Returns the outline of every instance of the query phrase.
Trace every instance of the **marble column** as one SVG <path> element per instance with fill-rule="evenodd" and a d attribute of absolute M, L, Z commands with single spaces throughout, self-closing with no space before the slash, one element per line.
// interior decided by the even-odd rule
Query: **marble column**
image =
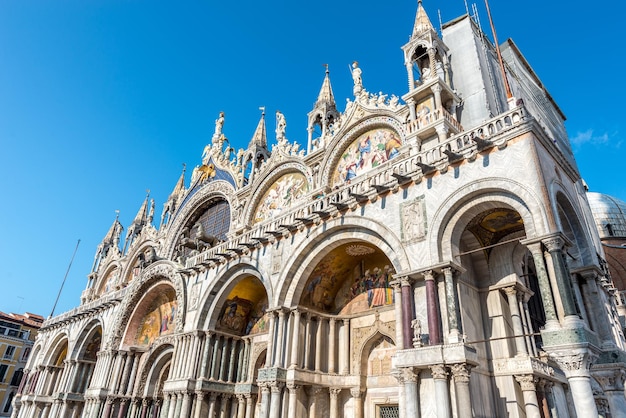
<path fill-rule="evenodd" d="M 599 294 L 603 291 L 597 283 L 598 275 L 596 271 L 581 272 L 581 275 L 584 280 L 583 284 L 583 288 L 589 320 L 593 328 L 598 334 L 601 341 L 602 348 L 611 349 L 617 348 L 614 342 L 610 324 L 607 315 L 606 304 Z"/>
<path fill-rule="evenodd" d="M 220 363 L 220 341 L 223 337 L 218 335 L 214 335 L 213 342 L 213 352 L 211 358 L 211 364 L 209 378 L 211 380 L 219 380 L 217 375 L 219 371 Z"/>
<path fill-rule="evenodd" d="M 266 359 L 265 363 L 268 367 L 273 364 L 273 358 L 275 331 L 274 332 L 275 324 L 275 313 L 276 312 L 272 311 L 267 312 L 269 319 L 268 335 L 267 348 Z"/>
<path fill-rule="evenodd" d="M 335 345 L 336 339 L 336 318 L 330 318 L 329 323 L 328 351 L 328 373 L 332 374 L 336 374 L 336 349 Z"/>
<path fill-rule="evenodd" d="M 429 342 L 430 345 L 436 345 L 441 344 L 442 340 L 441 335 L 440 316 L 439 311 L 437 289 L 436 282 L 432 270 L 428 270 L 424 274 L 426 295 Z"/>
<path fill-rule="evenodd" d="M 458 418 L 472 418 L 473 416 L 469 385 L 470 379 L 470 369 L 468 365 L 463 363 L 458 363 L 450 366 L 453 376 L 457 401 L 457 408 Z"/>
<path fill-rule="evenodd" d="M 542 245 L 539 241 L 532 243 L 527 243 L 526 245 L 532 255 L 537 276 L 540 294 L 546 319 L 546 330 L 558 329 L 560 325 L 556 314 L 550 281 L 546 268 L 545 261 L 543 254 Z"/>
<path fill-rule="evenodd" d="M 147 418 L 149 409 L 150 409 L 150 400 L 145 398 L 141 400 L 141 405 L 140 418 Z"/>
<path fill-rule="evenodd" d="M 261 390 L 261 395 L 260 418 L 269 418 L 270 408 L 270 387 L 268 383 L 259 383 L 258 385 Z"/>
<path fill-rule="evenodd" d="M 339 406 L 339 395 L 342 389 L 340 388 L 329 388 L 330 401 L 330 405 L 329 418 L 342 418 L 340 413 Z"/>
<path fill-rule="evenodd" d="M 457 343 L 461 341 L 460 330 L 460 323 L 459 306 L 458 295 L 456 285 L 456 281 L 454 278 L 454 273 L 452 268 L 448 267 L 443 269 L 445 283 L 447 308 L 448 328 L 448 343 Z"/>
<path fill-rule="evenodd" d="M 510 286 L 503 289 L 506 295 L 509 306 L 512 324 L 513 326 L 514 339 L 516 350 L 516 356 L 527 356 L 528 354 L 525 343 L 523 327 L 521 315 L 518 302 L 518 293 L 515 286 Z"/>
<path fill-rule="evenodd" d="M 419 371 L 416 372 L 412 367 L 401 369 L 401 379 L 404 389 L 404 398 L 405 416 L 412 418 L 420 418 L 420 409 L 418 391 L 418 387 Z"/>
<path fill-rule="evenodd" d="M 573 291 L 571 284 L 571 279 L 569 271 L 565 262 L 563 251 L 564 241 L 559 235 L 542 241 L 547 248 L 552 260 L 556 281 L 561 299 L 565 316 L 577 316 L 577 313 Z"/>
<path fill-rule="evenodd" d="M 139 362 L 141 353 L 135 353 L 137 352 L 133 353 L 133 365 L 130 377 L 127 385 L 126 396 L 131 396 L 134 389 L 134 386 L 138 370 Z"/>
<path fill-rule="evenodd" d="M 209 405 L 207 418 L 215 418 L 216 414 L 217 393 L 210 393 L 209 396 Z"/>
<path fill-rule="evenodd" d="M 408 81 L 408 86 L 409 92 L 413 91 L 415 88 L 415 84 L 413 70 L 413 65 L 412 61 L 410 61 L 405 63 L 406 69 L 407 69 Z M 413 110 L 411 114 L 411 120 L 415 120 L 415 114 L 414 116 L 415 111 Z"/>
<path fill-rule="evenodd" d="M 310 365 L 311 349 L 312 344 L 311 343 L 311 329 L 312 317 L 310 313 L 306 313 L 305 328 L 303 354 L 302 367 L 306 370 L 312 369 L 308 366 Z"/>
<path fill-rule="evenodd" d="M 350 320 L 346 318 L 343 321 L 343 327 L 344 332 L 342 334 L 342 346 L 345 360 L 343 366 L 342 374 L 346 375 L 350 374 Z"/>
<path fill-rule="evenodd" d="M 320 315 L 317 319 L 316 335 L 315 344 L 315 372 L 321 372 L 322 360 L 322 353 L 324 350 L 322 344 L 323 334 L 324 317 L 323 319 Z"/>
<path fill-rule="evenodd" d="M 350 388 L 350 392 L 352 397 L 354 414 L 354 418 L 363 418 L 364 416 L 363 405 L 363 401 L 362 397 L 363 393 L 359 387 Z M 417 414 L 415 417 L 418 418 Z M 409 415 L 406 416 L 409 417 Z"/>
<path fill-rule="evenodd" d="M 245 394 L 246 400 L 246 411 L 245 418 L 252 418 L 254 417 L 255 407 L 254 400 L 255 402 L 255 396 L 251 394 Z"/>
<path fill-rule="evenodd" d="M 401 286 L 400 281 L 396 280 L 390 283 L 393 289 L 394 297 L 394 310 L 396 326 L 396 347 L 400 348 L 404 347 L 403 335 L 402 322 L 402 315 L 403 310 L 402 307 Z"/>
<path fill-rule="evenodd" d="M 212 337 L 212 333 L 210 331 L 206 331 L 204 337 L 204 341 L 202 353 L 202 357 L 200 369 L 199 374 L 199 378 L 208 378 L 207 374 L 209 369 L 210 361 Z"/>
<path fill-rule="evenodd" d="M 293 323 L 292 342 L 292 346 L 290 363 L 289 368 L 295 368 L 299 366 L 299 360 L 300 352 L 299 354 L 300 344 L 300 323 L 301 313 L 297 310 L 293 310 Z"/>
<path fill-rule="evenodd" d="M 238 394 L 236 395 L 238 404 L 237 409 L 237 418 L 245 418 L 246 412 L 246 397 L 242 394 Z"/>
<path fill-rule="evenodd" d="M 124 418 L 127 412 L 128 404 L 128 399 L 124 398 L 121 398 L 117 417 L 120 418 Z"/>
<path fill-rule="evenodd" d="M 281 418 L 281 411 L 282 389 L 285 383 L 279 382 L 273 382 L 270 387 L 271 394 L 270 403 L 270 411 L 269 418 Z"/>
<path fill-rule="evenodd" d="M 289 395 L 288 418 L 297 418 L 297 405 L 298 393 L 301 386 L 293 383 L 288 383 L 287 386 L 289 393 Z"/>
<path fill-rule="evenodd" d="M 190 392 L 187 391 L 183 393 L 183 397 L 180 415 L 180 418 L 189 418 L 190 414 L 191 400 L 191 396 L 192 396 Z"/>
<path fill-rule="evenodd" d="M 283 352 L 285 321 L 285 313 L 282 309 L 278 311 L 277 332 L 275 352 L 274 367 L 283 367 Z"/>
<path fill-rule="evenodd" d="M 310 386 L 307 391 L 309 401 L 308 418 L 316 418 L 320 416 L 321 412 L 319 406 L 318 398 L 322 388 L 315 386 Z"/>
<path fill-rule="evenodd" d="M 403 312 L 402 319 L 402 324 L 404 349 L 412 348 L 412 328 L 411 323 L 414 318 L 412 299 L 411 282 L 408 277 L 399 278 L 401 283 L 402 307 Z"/>
<path fill-rule="evenodd" d="M 114 400 L 112 397 L 107 397 L 105 403 L 104 409 L 102 414 L 102 418 L 110 418 L 113 404 Z"/>
<path fill-rule="evenodd" d="M 515 378 L 520 385 L 523 395 L 526 418 L 541 418 L 540 407 L 536 391 L 536 384 L 539 380 L 532 375 L 516 375 Z"/>
<path fill-rule="evenodd" d="M 437 411 L 437 418 L 452 418 L 448 381 L 448 372 L 443 364 L 436 365 L 430 366 L 435 388 L 435 396 Z"/>

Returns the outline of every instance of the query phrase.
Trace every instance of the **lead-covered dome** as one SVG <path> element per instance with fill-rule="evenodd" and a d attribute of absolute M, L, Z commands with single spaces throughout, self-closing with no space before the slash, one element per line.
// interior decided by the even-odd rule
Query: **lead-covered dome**
<path fill-rule="evenodd" d="M 619 237 L 626 237 L 626 202 L 605 194 L 593 192 L 588 192 L 587 195 L 590 206 L 600 238 Z"/>

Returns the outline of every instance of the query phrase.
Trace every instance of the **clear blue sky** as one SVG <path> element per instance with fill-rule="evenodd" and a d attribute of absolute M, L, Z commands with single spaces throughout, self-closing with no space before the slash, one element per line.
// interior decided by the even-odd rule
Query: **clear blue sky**
<path fill-rule="evenodd" d="M 353 85 L 347 65 L 358 59 L 367 91 L 400 95 L 406 92 L 406 73 L 400 48 L 411 34 L 417 0 L 355 1 L 319 0 L 315 2 L 277 1 L 222 1 L 22 0 L 5 0 L 0 3 L 0 173 L 2 188 L 0 251 L 0 310 L 7 312 L 33 312 L 48 316 L 78 239 L 80 246 L 55 313 L 60 313 L 77 306 L 98 245 L 120 209 L 120 220 L 126 227 L 134 217 L 149 188 L 156 201 L 156 220 L 185 163 L 190 169 L 199 163 L 204 145 L 210 141 L 218 111 L 226 111 L 225 134 L 236 148 L 246 146 L 260 117 L 259 106 L 266 106 L 270 116 L 277 108 L 287 116 L 287 138 L 306 144 L 306 115 L 316 99 L 324 74 L 323 64 L 329 64 L 334 92 L 341 111 Z M 599 191 L 626 200 L 623 100 L 624 50 L 626 4 L 612 0 L 558 2 L 529 0 L 522 2 L 492 1 L 491 6 L 500 41 L 512 37 L 567 116 L 567 126 L 581 172 L 592 191 Z M 444 23 L 466 12 L 463 0 L 423 0 L 432 22 L 438 27 L 438 8 Z M 478 1 L 483 28 L 490 34 L 483 0 Z M 268 132 L 274 131 L 273 118 L 268 118 Z"/>

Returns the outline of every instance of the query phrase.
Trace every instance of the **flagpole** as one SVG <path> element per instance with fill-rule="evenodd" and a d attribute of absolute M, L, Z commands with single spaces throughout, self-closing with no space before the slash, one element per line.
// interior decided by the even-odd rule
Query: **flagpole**
<path fill-rule="evenodd" d="M 494 39 L 495 46 L 496 52 L 499 62 L 500 67 L 502 74 L 506 92 L 508 99 L 512 98 L 512 94 L 509 83 L 507 78 L 503 61 L 501 54 L 497 37 L 491 14 L 489 5 L 488 0 L 485 0 L 485 4 L 487 9 L 488 16 Z"/>
<path fill-rule="evenodd" d="M 80 239 L 78 239 L 76 246 L 71 259 L 64 277 L 60 288 L 58 294 L 51 312 L 49 318 L 52 318 L 61 294 L 65 282 L 68 275 L 80 242 Z"/>

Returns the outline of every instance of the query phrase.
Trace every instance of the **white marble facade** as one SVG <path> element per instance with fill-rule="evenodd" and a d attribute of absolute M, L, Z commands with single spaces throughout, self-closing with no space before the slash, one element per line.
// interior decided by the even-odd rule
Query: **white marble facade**
<path fill-rule="evenodd" d="M 46 321 L 39 334 L 14 407 L 14 417 L 164 418 L 393 417 L 626 417 L 624 338 L 615 306 L 614 291 L 603 261 L 579 173 L 572 161 L 561 119 L 552 131 L 540 120 L 553 104 L 548 101 L 525 106 L 535 95 L 509 77 L 515 97 L 493 92 L 486 84 L 504 79 L 496 70 L 486 80 L 463 61 L 494 59 L 472 54 L 467 44 L 483 42 L 474 23 L 466 16 L 444 26 L 442 39 L 432 26 L 420 1 L 411 38 L 403 48 L 409 84 L 403 97 L 367 93 L 357 62 L 354 95 L 342 113 L 336 107 L 327 70 L 310 122 L 306 151 L 289 141 L 283 126 L 270 150 L 263 115 L 247 149 L 234 152 L 227 143 L 228 117 L 220 113 L 213 138 L 187 184 L 184 171 L 165 205 L 160 222 L 154 222 L 154 204 L 147 197 L 122 241 L 122 225 L 116 220 L 98 248 L 89 281 L 77 308 Z M 485 104 L 462 100 L 477 93 L 496 95 Z M 322 137 L 311 137 L 317 124 Z"/>

